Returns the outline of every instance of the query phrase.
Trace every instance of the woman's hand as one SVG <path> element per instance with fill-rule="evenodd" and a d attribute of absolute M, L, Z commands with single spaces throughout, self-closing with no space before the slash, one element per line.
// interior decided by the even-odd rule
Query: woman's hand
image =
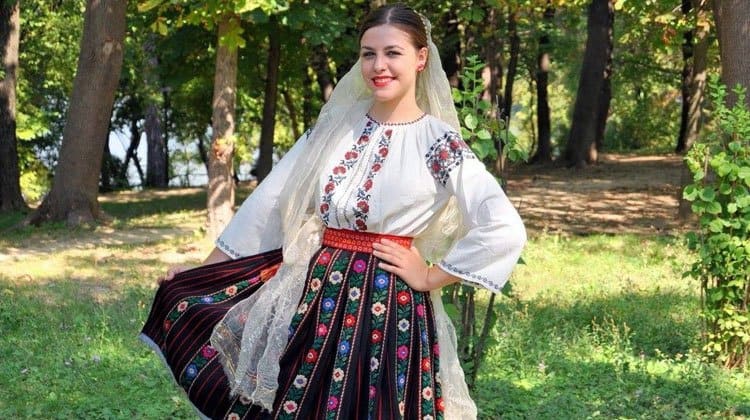
<path fill-rule="evenodd" d="M 428 267 L 418 250 L 414 246 L 407 248 L 393 241 L 386 239 L 382 239 L 380 243 L 376 242 L 372 244 L 374 250 L 373 255 L 382 260 L 379 264 L 379 267 L 402 278 L 413 290 L 424 292 L 439 288 L 457 281 L 457 278 L 446 273 L 438 267 Z"/>
<path fill-rule="evenodd" d="M 165 281 L 169 281 L 173 279 L 175 275 L 190 269 L 193 268 L 190 266 L 176 265 L 170 267 L 165 275 L 157 279 L 158 283 L 161 283 Z"/>

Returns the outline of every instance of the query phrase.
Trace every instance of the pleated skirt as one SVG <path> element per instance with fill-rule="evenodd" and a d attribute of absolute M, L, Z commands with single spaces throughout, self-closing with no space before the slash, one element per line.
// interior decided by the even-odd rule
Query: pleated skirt
<path fill-rule="evenodd" d="M 216 350 L 211 346 L 210 339 L 213 328 L 232 306 L 254 293 L 274 274 L 282 258 L 279 250 L 189 270 L 160 285 L 140 337 L 158 353 L 201 417 L 216 419 L 442 419 L 444 410 L 438 372 L 439 351 L 432 305 L 428 293 L 414 291 L 401 278 L 376 267 L 379 260 L 370 253 L 323 246 L 316 253 L 310 263 L 302 297 L 289 327 L 289 341 L 280 361 L 279 385 L 272 412 L 264 411 L 241 396 L 231 396 L 228 382 Z"/>

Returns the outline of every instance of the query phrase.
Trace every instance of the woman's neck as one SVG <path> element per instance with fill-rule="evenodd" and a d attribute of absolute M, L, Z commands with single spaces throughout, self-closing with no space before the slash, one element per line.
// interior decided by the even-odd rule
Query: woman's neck
<path fill-rule="evenodd" d="M 396 103 L 374 102 L 368 113 L 374 119 L 382 123 L 401 123 L 413 121 L 424 115 L 424 111 L 420 109 L 415 100 L 411 101 L 403 101 L 403 100 Z"/>

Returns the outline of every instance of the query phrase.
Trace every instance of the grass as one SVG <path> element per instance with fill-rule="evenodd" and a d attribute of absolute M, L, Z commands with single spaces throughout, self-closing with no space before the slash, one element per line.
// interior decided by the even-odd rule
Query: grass
<path fill-rule="evenodd" d="M 481 418 L 537 419 L 582 418 L 750 418 L 750 373 L 726 371 L 709 364 L 698 354 L 700 329 L 696 282 L 680 277 L 690 259 L 679 238 L 629 235 L 566 236 L 541 233 L 533 235 L 523 256 L 527 263 L 515 270 L 512 296 L 499 300 L 500 319 L 474 391 Z M 18 215 L 0 217 L 0 330 L 4 338 L 0 342 L 0 418 L 194 418 L 192 411 L 155 356 L 135 338 L 148 311 L 155 285 L 153 280 L 170 264 L 199 262 L 211 247 L 202 234 L 204 195 L 198 190 L 177 191 L 113 194 L 103 198 L 103 205 L 114 220 L 107 226 L 69 231 L 62 224 L 35 228 L 8 229 L 22 217 Z"/>

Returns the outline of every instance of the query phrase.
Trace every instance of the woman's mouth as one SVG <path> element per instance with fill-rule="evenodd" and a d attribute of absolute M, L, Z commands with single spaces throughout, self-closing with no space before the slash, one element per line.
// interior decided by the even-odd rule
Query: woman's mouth
<path fill-rule="evenodd" d="M 381 88 L 386 86 L 395 78 L 391 77 L 382 76 L 380 77 L 376 77 L 372 78 L 373 83 L 375 87 Z"/>

